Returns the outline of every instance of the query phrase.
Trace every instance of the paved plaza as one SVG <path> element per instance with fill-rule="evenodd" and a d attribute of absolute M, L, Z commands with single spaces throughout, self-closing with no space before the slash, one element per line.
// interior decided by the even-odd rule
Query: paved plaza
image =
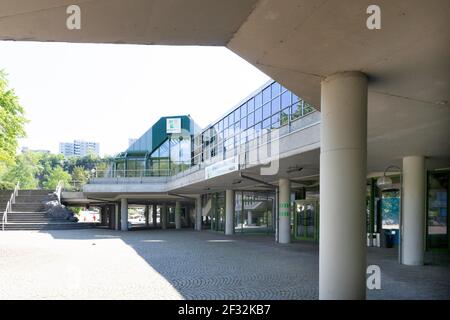
<path fill-rule="evenodd" d="M 230 237 L 208 231 L 198 232 L 187 230 L 147 230 L 124 232 L 101 229 L 28 232 L 24 231 L 0 232 L 0 299 L 318 299 L 318 244 L 300 242 L 284 245 L 276 244 L 272 236 L 256 235 L 237 235 Z M 368 264 L 378 264 L 381 269 L 381 290 L 368 290 L 368 299 L 450 299 L 450 268 L 447 256 L 440 254 L 427 255 L 428 264 L 421 267 L 411 267 L 399 265 L 396 260 L 396 249 L 368 248 Z"/>

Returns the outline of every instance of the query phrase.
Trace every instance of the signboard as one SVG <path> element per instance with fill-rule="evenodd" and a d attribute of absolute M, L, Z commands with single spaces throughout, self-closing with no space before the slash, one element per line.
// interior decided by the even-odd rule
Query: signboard
<path fill-rule="evenodd" d="M 177 134 L 181 133 L 181 118 L 167 118 L 166 121 L 166 133 L 173 133 Z"/>
<path fill-rule="evenodd" d="M 230 158 L 213 164 L 205 168 L 205 179 L 209 179 L 218 176 L 235 171 L 239 169 L 238 163 L 235 158 Z"/>

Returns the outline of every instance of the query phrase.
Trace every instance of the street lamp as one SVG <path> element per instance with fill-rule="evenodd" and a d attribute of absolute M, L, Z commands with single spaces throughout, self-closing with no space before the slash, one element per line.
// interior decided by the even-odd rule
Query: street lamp
<path fill-rule="evenodd" d="M 95 167 L 94 169 L 93 167 L 91 170 L 91 177 L 93 177 L 95 175 L 96 171 Z"/>

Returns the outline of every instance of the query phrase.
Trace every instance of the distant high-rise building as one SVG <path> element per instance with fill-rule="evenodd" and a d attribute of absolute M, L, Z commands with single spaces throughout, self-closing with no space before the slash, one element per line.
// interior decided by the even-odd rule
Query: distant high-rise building
<path fill-rule="evenodd" d="M 63 142 L 59 144 L 59 153 L 64 155 L 66 157 L 71 157 L 75 156 L 78 157 L 82 157 L 90 154 L 99 155 L 99 143 L 95 142 L 89 142 L 75 139 L 73 143 L 69 142 L 70 143 Z"/>

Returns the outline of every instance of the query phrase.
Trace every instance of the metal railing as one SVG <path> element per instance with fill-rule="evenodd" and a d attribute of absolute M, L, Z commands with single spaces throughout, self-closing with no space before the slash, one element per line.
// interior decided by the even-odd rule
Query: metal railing
<path fill-rule="evenodd" d="M 63 181 L 59 181 L 56 187 L 55 192 L 54 192 L 57 197 L 59 205 L 61 202 L 61 194 L 64 187 L 64 183 Z"/>
<path fill-rule="evenodd" d="M 128 178 L 135 178 L 141 183 L 149 177 L 169 177 L 176 176 L 175 179 L 180 178 L 198 171 L 212 164 L 234 157 L 239 164 L 241 169 L 253 164 L 252 157 L 256 154 L 255 160 L 259 161 L 261 157 L 257 150 L 266 147 L 286 136 L 316 125 L 320 122 L 320 115 L 316 110 L 308 113 L 294 121 L 289 121 L 286 125 L 276 129 L 263 129 L 258 134 L 254 133 L 252 136 L 241 143 L 230 148 L 217 148 L 220 146 L 224 146 L 223 142 L 219 144 L 217 143 L 209 146 L 200 153 L 195 154 L 191 160 L 194 164 L 171 162 L 171 168 L 159 169 L 127 169 L 113 170 L 110 168 L 107 170 L 100 170 L 95 172 L 95 176 L 90 179 L 90 182 L 97 178 L 112 178 L 116 180 L 110 182 L 116 183 L 134 180 Z M 214 156 L 204 156 L 210 152 L 212 147 L 219 150 Z M 263 158 L 271 158 L 267 153 Z M 306 121 L 308 116 L 308 122 L 302 122 L 304 118 Z M 265 164 L 259 162 L 255 164 Z"/>
<path fill-rule="evenodd" d="M 7 202 L 5 210 L 3 214 L 2 221 L 2 231 L 4 231 L 5 224 L 8 223 L 8 213 L 12 211 L 12 204 L 16 203 L 15 202 L 15 199 L 18 194 L 19 188 L 19 183 L 18 181 L 12 193 L 8 202 Z"/>

